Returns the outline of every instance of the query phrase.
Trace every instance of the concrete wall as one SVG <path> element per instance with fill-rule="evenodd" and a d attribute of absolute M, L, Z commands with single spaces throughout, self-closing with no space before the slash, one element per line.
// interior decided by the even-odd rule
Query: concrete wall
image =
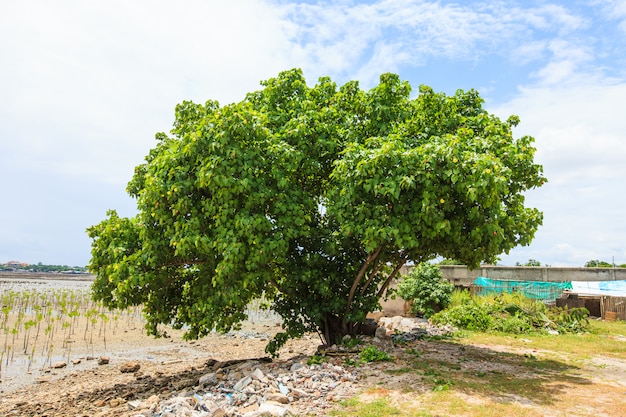
<path fill-rule="evenodd" d="M 465 266 L 446 266 L 441 266 L 442 275 L 452 283 L 459 286 L 468 286 L 479 276 L 494 279 L 529 281 L 564 282 L 569 281 L 603 281 L 626 280 L 626 268 L 587 268 L 557 267 L 524 267 L 482 266 L 478 269 L 470 270 Z"/>

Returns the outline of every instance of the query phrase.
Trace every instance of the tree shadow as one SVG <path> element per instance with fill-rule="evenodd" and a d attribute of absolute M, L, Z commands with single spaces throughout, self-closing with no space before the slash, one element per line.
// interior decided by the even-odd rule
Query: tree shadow
<path fill-rule="evenodd" d="M 470 395 L 479 395 L 500 402 L 526 402 L 541 405 L 550 405 L 571 386 L 587 386 L 593 384 L 590 379 L 576 375 L 582 368 L 557 360 L 537 357 L 533 354 L 505 352 L 485 347 L 468 345 L 442 340 L 434 341 L 417 341 L 404 348 L 409 352 L 403 357 L 411 362 L 410 371 L 428 387 L 434 390 L 443 390 L 452 389 Z"/>

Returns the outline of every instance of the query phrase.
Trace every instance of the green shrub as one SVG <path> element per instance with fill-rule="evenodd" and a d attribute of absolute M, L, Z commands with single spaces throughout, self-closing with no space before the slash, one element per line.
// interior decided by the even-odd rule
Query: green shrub
<path fill-rule="evenodd" d="M 492 328 L 492 317 L 489 310 L 483 309 L 477 302 L 453 305 L 433 315 L 430 320 L 435 324 L 449 324 L 459 328 L 480 331 L 485 331 Z"/>
<path fill-rule="evenodd" d="M 588 324 L 588 310 L 581 308 L 575 308 L 571 310 L 550 308 L 540 301 L 527 298 L 519 294 L 506 294 L 472 297 L 467 291 L 459 292 L 455 291 L 451 298 L 451 305 L 446 309 L 432 316 L 430 321 L 436 324 L 450 324 L 462 329 L 482 331 L 493 330 L 516 334 L 523 334 L 536 331 L 540 332 L 552 330 L 562 333 L 584 332 Z"/>
<path fill-rule="evenodd" d="M 428 263 L 420 263 L 413 268 L 408 275 L 403 276 L 397 287 L 397 294 L 402 298 L 411 303 L 411 313 L 428 318 L 437 312 L 447 307 L 450 303 L 454 286 L 443 278 L 439 266 Z"/>
<path fill-rule="evenodd" d="M 533 324 L 527 316 L 523 316 L 513 315 L 514 316 L 504 317 L 494 320 L 493 323 L 492 329 L 498 331 L 514 334 L 523 334 L 528 333 L 534 330 Z"/>

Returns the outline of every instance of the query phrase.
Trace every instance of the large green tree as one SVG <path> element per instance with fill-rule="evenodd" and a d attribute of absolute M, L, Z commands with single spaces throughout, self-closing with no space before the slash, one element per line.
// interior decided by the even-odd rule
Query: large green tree
<path fill-rule="evenodd" d="M 421 85 L 416 98 L 410 98 L 411 86 L 392 73 L 381 75 L 379 85 L 365 92 L 355 80 L 339 87 L 328 78 L 320 78 L 316 86 L 308 87 L 300 70 L 290 70 L 262 83 L 263 88 L 246 96 L 241 102 L 223 106 L 212 100 L 203 105 L 185 101 L 176 107 L 176 118 L 171 134 L 157 133 L 157 142 L 128 185 L 128 193 L 137 200 L 138 215 L 123 219 L 111 210 L 105 220 L 87 230 L 92 242 L 91 272 L 95 273 L 94 296 L 113 308 L 143 304 L 150 334 L 158 334 L 158 325 L 164 323 L 187 328 L 186 337 L 201 337 L 213 329 L 228 331 L 243 320 L 248 302 L 264 295 L 282 317 L 284 330 L 267 346 L 272 353 L 288 339 L 316 330 L 325 343 L 334 343 L 344 335 L 357 332 L 368 311 L 373 311 L 402 265 L 443 256 L 475 266 L 482 261 L 493 262 L 496 256 L 518 245 L 528 245 L 542 221 L 542 212 L 524 205 L 524 191 L 543 185 L 542 167 L 534 163 L 533 137 L 512 138 L 512 128 L 519 122 L 515 115 L 504 121 L 484 110 L 479 94 L 473 90 L 448 96 Z"/>

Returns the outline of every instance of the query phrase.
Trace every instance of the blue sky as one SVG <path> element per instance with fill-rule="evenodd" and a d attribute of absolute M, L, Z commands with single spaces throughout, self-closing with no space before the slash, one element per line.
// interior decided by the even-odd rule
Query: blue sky
<path fill-rule="evenodd" d="M 204 101 L 215 98 L 223 104 L 241 100 L 246 93 L 260 88 L 259 82 L 289 68 L 300 67 L 311 84 L 326 74 L 340 84 L 356 78 L 365 89 L 373 86 L 382 72 L 396 72 L 415 89 L 422 83 L 447 93 L 472 88 L 479 90 L 489 111 L 505 118 L 514 113 L 522 119 L 515 136 L 528 134 L 536 138 L 537 156 L 550 182 L 527 195 L 527 204 L 545 212 L 544 222 L 531 246 L 516 248 L 499 263 L 509 265 L 533 259 L 555 266 L 581 266 L 592 258 L 626 264 L 626 1 L 414 1 L 408 0 L 315 2 L 234 0 L 229 2 L 187 1 L 24 1 L 4 3 L 0 19 L 0 263 L 15 260 L 32 263 L 87 265 L 91 246 L 84 229 L 102 220 L 109 207 L 128 217 L 134 215 L 134 202 L 125 192 L 126 183 L 155 142 L 154 133 L 170 130 L 175 105 L 183 100 Z"/>

